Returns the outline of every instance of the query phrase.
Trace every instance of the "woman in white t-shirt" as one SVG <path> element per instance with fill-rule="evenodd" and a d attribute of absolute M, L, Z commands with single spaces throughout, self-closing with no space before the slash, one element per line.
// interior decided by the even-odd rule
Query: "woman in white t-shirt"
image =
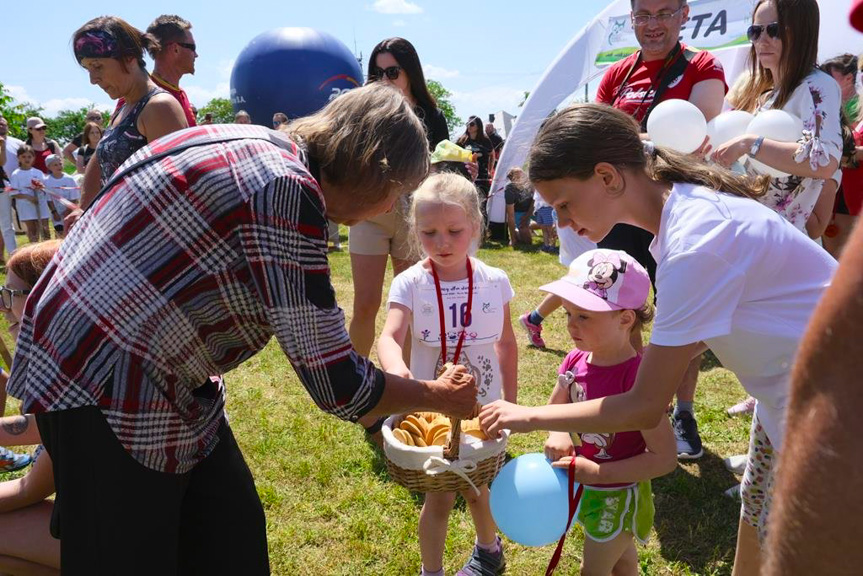
<path fill-rule="evenodd" d="M 759 115 L 766 111 L 780 109 L 800 119 L 803 127 L 797 142 L 781 142 L 747 133 L 724 143 L 719 143 L 712 159 L 728 167 L 742 156 L 750 155 L 745 168 L 753 175 L 765 173 L 765 165 L 787 175 L 771 178 L 768 192 L 759 200 L 813 238 L 820 238 L 830 221 L 841 174 L 839 167 L 843 147 L 840 114 L 842 105 L 840 88 L 833 78 L 817 68 L 819 25 L 819 11 L 816 0 L 760 0 L 756 5 L 747 35 L 752 44 L 750 56 L 750 71 L 743 85 L 734 95 L 733 107 Z"/>
<path fill-rule="evenodd" d="M 568 108 L 550 120 L 539 133 L 530 153 L 530 177 L 535 187 L 556 210 L 561 224 L 594 241 L 600 241 L 617 222 L 637 226 L 656 235 L 650 249 L 657 263 L 657 307 L 650 345 L 646 348 L 634 387 L 626 394 L 600 400 L 560 406 L 552 415 L 546 405 L 540 417 L 533 408 L 497 402 L 482 408 L 481 425 L 492 435 L 505 427 L 517 432 L 543 430 L 608 433 L 653 427 L 662 418 L 691 359 L 709 346 L 726 367 L 734 372 L 748 392 L 758 399 L 752 430 L 749 459 L 742 487 L 743 501 L 734 574 L 756 574 L 773 478 L 774 450 L 781 448 L 791 368 L 799 341 L 815 305 L 832 277 L 837 262 L 776 212 L 753 200 L 766 192 L 768 179 L 740 176 L 640 140 L 637 128 L 625 113 L 603 105 L 581 104 Z"/>

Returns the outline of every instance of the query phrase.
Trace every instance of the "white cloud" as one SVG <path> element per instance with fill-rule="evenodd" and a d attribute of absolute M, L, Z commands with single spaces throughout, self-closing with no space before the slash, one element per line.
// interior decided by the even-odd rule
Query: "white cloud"
<path fill-rule="evenodd" d="M 391 24 L 395 27 L 402 27 L 406 26 L 406 22 L 404 20 L 400 19 L 396 20 Z"/>
<path fill-rule="evenodd" d="M 426 65 L 423 70 L 426 77 L 432 79 L 439 80 L 458 77 L 461 73 L 457 70 L 452 70 L 433 65 Z"/>
<path fill-rule="evenodd" d="M 223 80 L 229 80 L 235 63 L 235 58 L 221 60 L 218 64 L 217 69 L 219 74 L 219 78 Z"/>
<path fill-rule="evenodd" d="M 214 98 L 229 98 L 230 94 L 230 88 L 228 82 L 220 82 L 212 89 L 194 85 L 182 86 L 186 92 L 189 99 L 195 106 L 200 107 L 205 105 Z"/>
<path fill-rule="evenodd" d="M 407 0 L 375 0 L 371 8 L 374 11 L 383 14 L 415 14 L 422 13 L 423 9 L 419 6 Z"/>
<path fill-rule="evenodd" d="M 61 110 L 77 110 L 84 107 L 94 106 L 99 109 L 105 111 L 113 111 L 114 107 L 113 103 L 105 102 L 94 103 L 92 99 L 83 97 L 54 98 L 41 102 L 30 96 L 25 88 L 21 86 L 5 86 L 7 93 L 19 103 L 28 103 L 33 106 L 43 108 L 42 114 L 45 118 L 56 116 Z"/>
<path fill-rule="evenodd" d="M 451 90 L 452 94 L 451 101 L 456 109 L 456 112 L 465 122 L 470 115 L 477 115 L 485 122 L 489 114 L 504 110 L 512 114 L 520 113 L 518 106 L 523 97 L 524 89 L 507 86 L 488 86 L 476 90 L 462 91 Z"/>

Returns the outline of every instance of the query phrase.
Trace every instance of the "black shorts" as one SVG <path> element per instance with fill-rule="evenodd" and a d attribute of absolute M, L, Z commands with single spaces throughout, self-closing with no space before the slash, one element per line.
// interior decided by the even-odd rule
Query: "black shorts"
<path fill-rule="evenodd" d="M 213 452 L 186 474 L 169 474 L 147 468 L 128 455 L 96 406 L 36 415 L 36 419 L 43 442 L 52 459 L 57 493 L 51 525 L 52 534 L 61 539 L 61 569 L 64 576 L 124 576 L 251 575 L 269 575 L 265 517 L 252 477 L 227 422 L 223 421 L 218 431 L 219 440 Z"/>
<path fill-rule="evenodd" d="M 628 224 L 616 224 L 607 236 L 598 243 L 599 248 L 625 251 L 643 266 L 648 272 L 654 291 L 654 302 L 656 297 L 656 287 L 655 283 L 656 269 L 656 263 L 652 255 L 649 251 L 649 247 L 654 237 L 650 232 Z"/>

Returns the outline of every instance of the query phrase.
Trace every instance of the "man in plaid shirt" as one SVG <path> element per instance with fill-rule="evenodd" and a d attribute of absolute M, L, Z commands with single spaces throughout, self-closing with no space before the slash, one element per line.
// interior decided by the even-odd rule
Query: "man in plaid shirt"
<path fill-rule="evenodd" d="M 22 411 L 35 413 L 43 441 L 53 461 L 58 496 L 52 526 L 61 538 L 63 574 L 186 574 L 268 574 L 264 515 L 249 471 L 224 418 L 224 385 L 214 374 L 224 374 L 261 350 L 274 334 L 307 391 L 321 409 L 352 422 L 362 416 L 425 408 L 466 416 L 475 405 L 475 385 L 460 368 L 433 382 L 414 382 L 386 374 L 353 351 L 330 280 L 327 259 L 327 217 L 347 224 L 389 209 L 400 195 L 416 186 L 428 170 L 427 145 L 422 126 L 402 97 L 389 87 L 373 86 L 346 93 L 314 116 L 293 123 L 290 136 L 254 126 L 222 125 L 193 128 L 162 137 L 129 158 L 79 221 L 28 298 L 8 391 L 22 400 Z M 84 462 L 76 453 L 84 448 L 97 456 Z"/>

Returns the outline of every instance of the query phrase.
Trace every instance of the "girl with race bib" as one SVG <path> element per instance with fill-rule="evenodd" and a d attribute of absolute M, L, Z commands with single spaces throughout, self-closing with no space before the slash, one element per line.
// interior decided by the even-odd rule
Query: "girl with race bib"
<path fill-rule="evenodd" d="M 436 174 L 427 179 L 414 194 L 409 216 L 413 241 L 419 244 L 426 257 L 394 278 L 390 291 L 386 322 L 378 344 L 378 354 L 383 370 L 405 377 L 436 378 L 446 362 L 463 365 L 476 377 L 478 400 L 482 405 L 501 398 L 515 404 L 517 400 L 517 346 L 511 323 L 509 305 L 514 293 L 505 271 L 487 265 L 469 255 L 478 248 L 483 221 L 476 189 L 470 181 L 456 174 Z M 505 567 L 504 554 L 490 510 L 488 486 L 482 486 L 479 497 L 472 491 L 462 492 L 477 530 L 476 547 L 458 575 L 485 575 L 502 573 Z M 455 501 L 456 493 L 428 493 L 418 522 L 423 575 L 443 575 L 443 554 L 449 515 Z M 409 327 L 412 339 L 410 370 L 403 360 L 402 351 Z"/>

